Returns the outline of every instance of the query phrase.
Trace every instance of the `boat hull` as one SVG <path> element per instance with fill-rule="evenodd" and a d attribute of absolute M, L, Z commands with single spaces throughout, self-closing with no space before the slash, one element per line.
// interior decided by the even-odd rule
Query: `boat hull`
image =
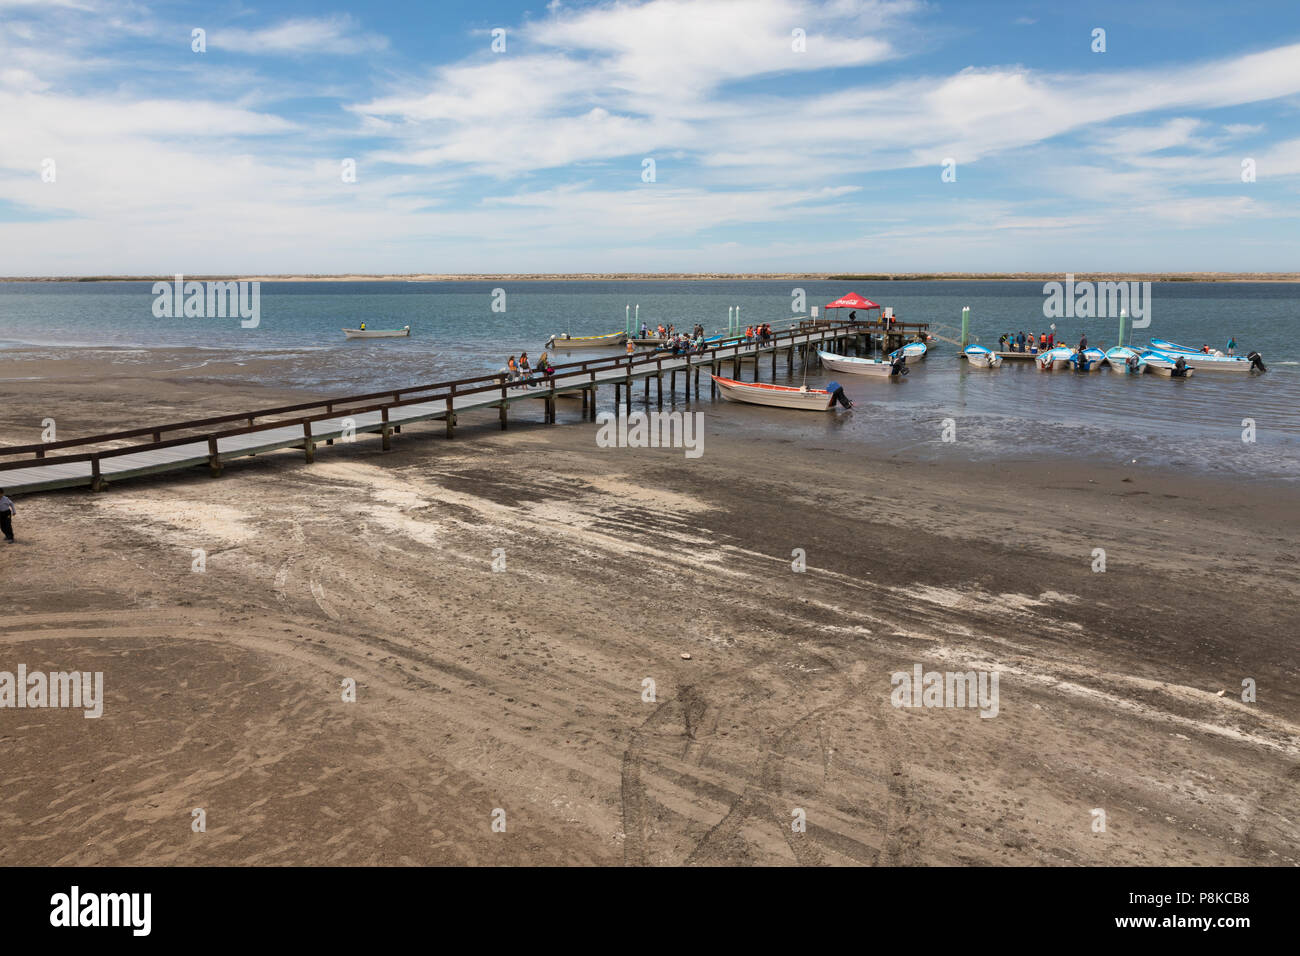
<path fill-rule="evenodd" d="M 818 354 L 824 367 L 836 372 L 879 378 L 902 378 L 895 371 L 891 362 L 881 360 L 852 358 L 818 350 Z"/>
<path fill-rule="evenodd" d="M 911 363 L 923 360 L 926 356 L 928 351 L 928 346 L 924 343 L 918 342 L 910 343 L 895 351 L 890 353 L 890 359 L 897 357 L 900 353 Z"/>
<path fill-rule="evenodd" d="M 386 338 L 409 337 L 410 333 L 410 328 L 408 326 L 399 330 L 378 330 L 342 329 L 346 337 L 350 339 L 361 338 Z"/>
<path fill-rule="evenodd" d="M 627 341 L 627 333 L 618 333 L 610 335 L 598 336 L 568 337 L 554 336 L 547 346 L 556 350 L 571 350 L 576 349 L 617 347 L 625 345 Z"/>
<path fill-rule="evenodd" d="M 971 366 L 977 368 L 996 368 L 1002 364 L 1002 357 L 982 347 L 968 346 L 962 353 Z"/>
<path fill-rule="evenodd" d="M 716 376 L 711 376 L 725 398 L 743 403 L 813 411 L 831 411 L 832 395 L 824 390 L 804 389 L 755 383 L 745 383 Z"/>

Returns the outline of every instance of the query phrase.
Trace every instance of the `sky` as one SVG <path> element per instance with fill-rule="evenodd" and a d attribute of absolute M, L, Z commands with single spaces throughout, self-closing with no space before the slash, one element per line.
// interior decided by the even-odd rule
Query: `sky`
<path fill-rule="evenodd" d="M 1300 271 L 1300 3 L 1184 0 L 1100 3 L 886 0 L 645 0 L 550 2 L 164 3 L 105 0 L 0 0 L 0 276 L 341 273 Z"/>

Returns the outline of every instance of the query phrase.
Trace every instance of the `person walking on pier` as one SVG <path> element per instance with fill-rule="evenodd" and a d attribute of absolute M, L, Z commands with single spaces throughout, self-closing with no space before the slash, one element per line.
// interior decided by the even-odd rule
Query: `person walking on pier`
<path fill-rule="evenodd" d="M 12 520 L 15 513 L 14 503 L 5 493 L 4 489 L 0 488 L 0 529 L 3 533 L 6 543 L 15 543 Z"/>

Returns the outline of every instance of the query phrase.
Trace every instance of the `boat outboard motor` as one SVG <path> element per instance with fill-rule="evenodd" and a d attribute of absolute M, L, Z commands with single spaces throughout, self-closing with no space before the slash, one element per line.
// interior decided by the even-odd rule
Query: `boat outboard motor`
<path fill-rule="evenodd" d="M 909 374 L 909 370 L 906 366 L 906 356 L 900 351 L 892 361 L 891 370 L 891 376 L 905 375 Z"/>
<path fill-rule="evenodd" d="M 830 407 L 833 407 L 837 402 L 845 407 L 850 409 L 854 407 L 852 402 L 848 399 L 844 392 L 842 386 L 837 382 L 833 381 L 827 384 L 826 389 L 831 395 Z"/>
<path fill-rule="evenodd" d="M 1140 362 L 1139 356 L 1135 354 L 1130 354 L 1126 360 L 1127 367 L 1131 371 L 1135 371 L 1138 369 Z"/>
<path fill-rule="evenodd" d="M 1187 367 L 1185 359 L 1180 356 L 1176 361 L 1171 374 L 1175 377 L 1185 377 L 1186 375 Z"/>
<path fill-rule="evenodd" d="M 1266 368 L 1262 361 L 1262 357 L 1258 351 L 1251 351 L 1247 356 L 1251 363 L 1252 367 L 1260 372 L 1266 372 Z"/>

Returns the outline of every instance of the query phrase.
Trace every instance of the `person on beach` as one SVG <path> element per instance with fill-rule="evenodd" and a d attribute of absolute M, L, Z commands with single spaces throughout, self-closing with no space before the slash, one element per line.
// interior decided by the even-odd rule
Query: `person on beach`
<path fill-rule="evenodd" d="M 365 331 L 366 327 L 366 323 L 361 321 L 360 326 L 360 331 Z"/>
<path fill-rule="evenodd" d="M 644 339 L 648 337 L 648 327 L 647 323 L 643 321 L 641 327 L 641 333 L 640 337 Z"/>
<path fill-rule="evenodd" d="M 549 360 L 547 352 L 543 352 L 539 358 L 537 369 L 548 382 L 554 376 L 554 369 Z"/>
<path fill-rule="evenodd" d="M 1040 333 L 1039 340 L 1039 351 L 1045 351 L 1047 347 L 1047 337 L 1046 333 Z"/>
<path fill-rule="evenodd" d="M 507 379 L 510 383 L 519 380 L 519 367 L 515 356 L 510 356 L 508 360 L 506 368 L 507 374 Z"/>
<path fill-rule="evenodd" d="M 1053 330 L 1048 336 L 1047 341 L 1047 345 L 1048 349 L 1054 348 L 1055 334 Z"/>
<path fill-rule="evenodd" d="M 626 342 L 626 347 L 625 351 L 627 356 L 630 357 L 635 354 L 635 347 L 633 342 L 630 340 Z"/>
<path fill-rule="evenodd" d="M 1021 352 L 1025 351 L 1026 334 L 1021 330 L 1016 339 L 1017 344 L 1016 351 Z"/>
<path fill-rule="evenodd" d="M 6 543 L 15 543 L 12 520 L 15 513 L 14 503 L 6 494 L 4 489 L 0 488 L 0 529 L 3 533 Z"/>
<path fill-rule="evenodd" d="M 519 365 L 520 376 L 525 387 L 529 387 L 532 379 L 532 369 L 526 352 L 522 352 L 520 356 Z"/>

